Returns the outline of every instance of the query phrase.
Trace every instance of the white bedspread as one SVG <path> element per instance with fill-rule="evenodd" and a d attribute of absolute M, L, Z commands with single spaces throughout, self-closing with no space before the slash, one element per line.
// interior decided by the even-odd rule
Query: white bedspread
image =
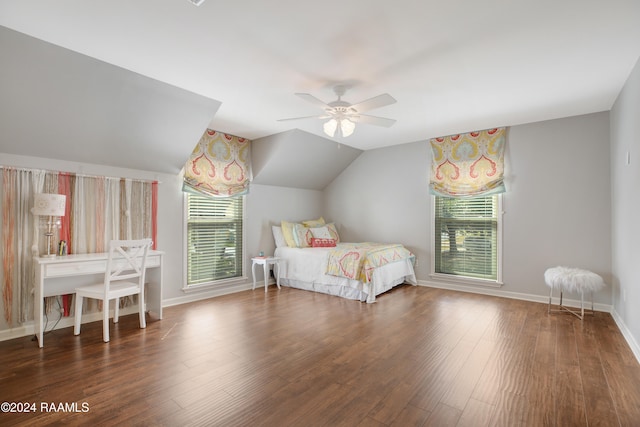
<path fill-rule="evenodd" d="M 329 253 L 334 248 L 297 248 L 281 247 L 276 249 L 275 256 L 286 260 L 281 264 L 280 279 L 282 285 L 339 296 L 345 298 L 363 301 L 370 303 L 375 302 L 376 296 L 404 282 L 410 283 L 415 285 L 417 282 L 411 261 L 407 260 L 390 263 L 378 268 L 374 272 L 370 283 L 364 283 L 360 281 L 325 274 Z"/>

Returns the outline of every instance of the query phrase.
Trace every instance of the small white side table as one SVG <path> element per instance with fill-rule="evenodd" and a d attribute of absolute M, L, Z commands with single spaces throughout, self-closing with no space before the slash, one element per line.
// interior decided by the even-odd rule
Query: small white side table
<path fill-rule="evenodd" d="M 280 273 L 280 268 L 279 263 L 281 259 L 277 257 L 265 256 L 267 257 L 256 257 L 252 258 L 252 269 L 253 289 L 254 291 L 256 286 L 255 265 L 262 265 L 264 273 L 264 280 L 265 294 L 268 289 L 268 281 L 269 277 L 268 275 L 269 265 L 274 265 L 275 268 L 276 282 L 278 289 L 280 289 L 279 279 Z"/>

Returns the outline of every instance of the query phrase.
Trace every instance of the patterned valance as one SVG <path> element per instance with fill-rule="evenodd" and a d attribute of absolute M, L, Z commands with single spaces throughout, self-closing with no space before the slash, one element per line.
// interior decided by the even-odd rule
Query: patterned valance
<path fill-rule="evenodd" d="M 250 140 L 207 129 L 193 151 L 190 158 L 185 165 L 183 191 L 194 192 L 215 197 L 229 197 L 247 193 L 252 176 L 250 156 Z"/>
<path fill-rule="evenodd" d="M 505 127 L 430 139 L 432 155 L 430 185 L 430 192 L 434 195 L 459 198 L 481 196 L 505 192 L 503 180 L 504 168 Z"/>

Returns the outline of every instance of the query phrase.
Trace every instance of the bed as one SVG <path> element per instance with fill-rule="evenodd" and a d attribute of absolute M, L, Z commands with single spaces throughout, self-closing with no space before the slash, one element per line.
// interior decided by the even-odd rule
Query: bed
<path fill-rule="evenodd" d="M 366 242 L 362 243 L 351 243 L 339 242 L 335 228 L 331 232 L 333 239 L 309 237 L 306 244 L 300 244 L 301 240 L 289 240 L 290 245 L 283 239 L 282 231 L 286 226 L 283 221 L 283 227 L 273 227 L 276 249 L 274 255 L 282 260 L 279 264 L 280 285 L 332 295 L 368 303 L 374 303 L 377 296 L 402 283 L 417 284 L 413 267 L 415 259 L 414 255 L 400 244 L 386 244 Z M 309 236 L 319 228 L 326 228 L 323 223 L 318 227 L 303 227 L 310 230 L 302 230 Z M 316 246 L 313 240 L 320 240 L 321 245 Z M 325 247 L 327 240 L 335 242 Z"/>

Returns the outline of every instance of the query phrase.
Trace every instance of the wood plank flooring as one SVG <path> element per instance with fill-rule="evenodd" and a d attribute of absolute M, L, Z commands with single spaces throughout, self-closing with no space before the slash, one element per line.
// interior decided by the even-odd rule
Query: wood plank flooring
<path fill-rule="evenodd" d="M 640 367 L 609 314 L 599 313 L 582 321 L 569 314 L 547 314 L 547 305 L 422 287 L 401 286 L 379 297 L 373 305 L 287 288 L 279 290 L 272 286 L 267 294 L 260 289 L 164 309 L 165 319 L 149 322 L 145 331 L 138 328 L 137 315 L 124 316 L 111 330 L 111 343 L 102 343 L 100 321 L 84 325 L 78 338 L 67 328 L 47 333 L 43 350 L 29 337 L 0 342 L 0 401 L 36 404 L 35 413 L 0 413 L 0 425 L 60 425 L 267 426 L 640 426 Z M 52 404 L 77 404 L 77 411 L 42 411 L 43 402 L 49 409 Z"/>

